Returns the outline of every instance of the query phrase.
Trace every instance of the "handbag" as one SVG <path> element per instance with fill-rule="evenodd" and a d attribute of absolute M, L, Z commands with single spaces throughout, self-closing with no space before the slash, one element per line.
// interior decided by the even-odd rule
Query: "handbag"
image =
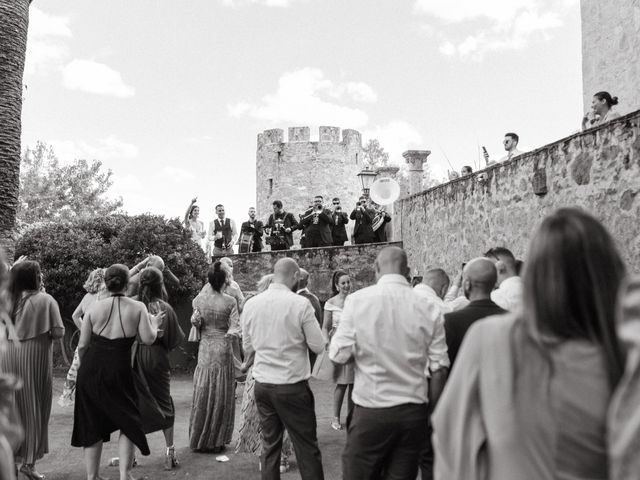
<path fill-rule="evenodd" d="M 327 381 L 333 379 L 335 370 L 335 365 L 330 359 L 328 349 L 326 349 L 320 354 L 319 354 L 313 367 L 312 376 L 317 379 Z"/>
<path fill-rule="evenodd" d="M 186 341 L 196 343 L 200 341 L 201 339 L 200 328 L 194 325 L 192 325 L 192 326 L 189 333 L 188 340 Z"/>

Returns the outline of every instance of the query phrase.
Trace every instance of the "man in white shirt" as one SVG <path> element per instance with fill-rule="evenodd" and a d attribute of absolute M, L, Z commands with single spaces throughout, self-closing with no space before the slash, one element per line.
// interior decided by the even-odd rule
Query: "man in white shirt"
<path fill-rule="evenodd" d="M 238 234 L 235 222 L 231 219 L 225 217 L 225 207 L 220 204 L 215 207 L 217 218 L 209 224 L 208 235 L 208 241 L 210 245 L 214 244 L 211 253 L 214 257 L 234 254 L 233 247 L 238 237 Z"/>
<path fill-rule="evenodd" d="M 510 132 L 505 134 L 503 141 L 504 148 L 507 154 L 499 160 L 499 164 L 500 163 L 510 160 L 515 157 L 520 155 L 524 152 L 518 150 L 517 146 L 519 142 L 519 137 L 516 133 Z M 489 155 L 485 149 L 483 154 L 487 165 L 488 166 L 496 164 L 496 162 L 490 160 Z"/>
<path fill-rule="evenodd" d="M 442 322 L 442 311 L 435 304 L 417 296 L 406 280 L 408 273 L 406 252 L 397 247 L 387 247 L 380 252 L 375 264 L 377 284 L 353 293 L 346 298 L 341 321 L 330 345 L 330 358 L 337 363 L 345 363 L 353 357 L 355 365 L 353 400 L 355 406 L 352 420 L 348 427 L 347 443 L 343 455 L 343 477 L 349 480 L 378 478 L 416 479 L 419 458 L 426 445 L 428 434 L 428 401 L 435 402 L 442 389 L 449 363 L 444 335 L 434 338 L 435 325 Z M 425 372 L 428 361 L 432 377 L 429 389 Z"/>
<path fill-rule="evenodd" d="M 438 268 L 429 270 L 424 274 L 422 282 L 414 287 L 414 291 L 419 295 L 433 302 L 441 308 L 444 313 L 449 313 L 463 308 L 468 305 L 469 301 L 465 297 L 455 295 L 459 289 L 450 288 L 450 278 L 443 269 Z"/>
<path fill-rule="evenodd" d="M 262 428 L 263 452 L 261 459 L 261 479 L 280 479 L 280 458 L 284 428 L 288 431 L 294 447 L 302 479 L 324 479 L 320 452 L 317 441 L 314 396 L 308 385 L 310 370 L 308 349 L 317 354 L 324 350 L 325 342 L 310 302 L 294 292 L 299 280 L 299 268 L 295 261 L 285 257 L 275 264 L 273 282 L 266 291 L 255 296 L 246 304 L 241 317 L 244 350 L 247 357 L 255 356 L 252 373 L 255 380 L 255 400 Z"/>
<path fill-rule="evenodd" d="M 497 282 L 498 288 L 491 293 L 491 300 L 496 304 L 505 310 L 513 312 L 518 310 L 522 303 L 522 299 L 523 283 L 517 272 L 517 263 L 515 258 L 511 251 L 503 247 L 495 247 L 486 252 L 484 256 L 494 262 L 498 273 Z"/>

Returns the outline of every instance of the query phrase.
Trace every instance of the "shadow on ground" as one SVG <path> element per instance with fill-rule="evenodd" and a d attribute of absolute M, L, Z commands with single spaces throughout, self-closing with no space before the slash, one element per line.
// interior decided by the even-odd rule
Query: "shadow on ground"
<path fill-rule="evenodd" d="M 163 470 L 164 438 L 161 431 L 148 435 L 152 455 L 146 457 L 138 457 L 139 465 L 134 471 L 136 477 L 158 480 L 168 479 L 215 480 L 260 478 L 257 458 L 251 455 L 233 453 L 233 444 L 225 453 L 231 460 L 225 463 L 216 462 L 216 454 L 193 454 L 188 447 L 188 423 L 191 405 L 192 385 L 191 376 L 181 375 L 172 379 L 172 394 L 176 408 L 175 441 L 176 449 L 181 465 L 178 469 L 168 472 Z M 82 449 L 70 447 L 70 442 L 73 423 L 73 407 L 62 408 L 55 403 L 61 392 L 64 380 L 63 376 L 55 376 L 54 381 L 54 402 L 49 429 L 49 441 L 50 453 L 37 463 L 38 472 L 45 474 L 48 480 L 81 480 L 85 479 Z M 335 432 L 330 427 L 333 385 L 326 382 L 311 381 L 311 387 L 315 395 L 319 442 L 322 453 L 326 479 L 341 479 L 340 456 L 344 445 L 346 432 Z M 117 455 L 117 433 L 111 436 L 111 442 L 104 444 L 100 474 L 112 480 L 118 480 L 118 468 L 107 466 L 109 459 Z M 237 435 L 243 386 L 239 384 L 237 392 L 234 443 Z M 281 475 L 283 479 L 301 478 L 294 462 L 291 472 Z M 346 406 L 343 406 L 343 418 L 346 414 Z"/>

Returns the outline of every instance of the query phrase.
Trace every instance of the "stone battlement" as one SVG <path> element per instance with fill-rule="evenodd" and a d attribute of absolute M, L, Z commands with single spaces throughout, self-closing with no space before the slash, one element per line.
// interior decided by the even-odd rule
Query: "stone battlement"
<path fill-rule="evenodd" d="M 269 145 L 287 143 L 298 143 L 302 142 L 311 143 L 341 143 L 349 145 L 361 145 L 361 133 L 352 129 L 346 129 L 342 130 L 342 141 L 341 138 L 341 130 L 339 127 L 325 126 L 320 126 L 318 130 L 318 141 L 311 142 L 310 137 L 310 128 L 306 126 L 288 127 L 288 142 L 284 142 L 284 129 L 270 129 L 258 134 L 257 139 L 258 148 L 264 145 Z"/>

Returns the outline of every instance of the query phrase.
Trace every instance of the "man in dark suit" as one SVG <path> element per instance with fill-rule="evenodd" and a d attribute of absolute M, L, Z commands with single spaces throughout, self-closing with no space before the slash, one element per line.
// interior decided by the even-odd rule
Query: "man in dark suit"
<path fill-rule="evenodd" d="M 314 310 L 314 315 L 321 329 L 322 328 L 323 318 L 323 309 L 317 296 L 308 290 L 309 272 L 301 268 L 297 289 L 297 294 L 303 296 L 309 300 Z M 309 351 L 309 356 L 312 370 L 317 356 L 317 355 L 310 350 Z"/>
<path fill-rule="evenodd" d="M 343 246 L 348 239 L 348 238 L 345 226 L 349 222 L 349 218 L 348 214 L 342 211 L 339 197 L 332 198 L 333 209 L 332 218 L 333 220 L 331 229 L 332 231 L 332 246 Z"/>
<path fill-rule="evenodd" d="M 243 238 L 243 234 L 248 234 L 252 235 L 252 241 L 251 252 L 261 252 L 263 248 L 262 237 L 264 232 L 263 229 L 263 223 L 256 219 L 256 210 L 254 207 L 250 207 L 248 213 L 249 217 L 248 221 L 242 223 L 240 233 L 239 244 Z"/>
<path fill-rule="evenodd" d="M 323 247 L 332 245 L 332 241 L 331 226 L 333 221 L 330 210 L 324 208 L 323 203 L 323 197 L 319 195 L 314 197 L 314 204 L 312 208 L 304 213 L 300 223 L 301 223 L 304 229 L 305 239 L 305 248 Z"/>
<path fill-rule="evenodd" d="M 445 314 L 445 332 L 450 362 L 452 367 L 466 332 L 473 323 L 483 318 L 494 315 L 503 314 L 507 312 L 491 300 L 491 293 L 497 281 L 497 271 L 493 262 L 485 257 L 481 257 L 470 261 L 463 270 L 463 286 L 465 295 L 470 302 L 466 307 L 460 310 Z"/>
<path fill-rule="evenodd" d="M 372 223 L 375 216 L 375 211 L 368 204 L 367 197 L 361 196 L 355 208 L 351 213 L 350 218 L 355 221 L 354 232 L 353 230 L 354 244 L 358 244 L 373 243 L 377 241 L 372 227 Z"/>
<path fill-rule="evenodd" d="M 292 213 L 284 211 L 283 204 L 280 200 L 275 200 L 272 205 L 274 213 L 269 216 L 266 226 L 269 230 L 271 240 L 271 250 L 288 250 L 293 244 L 293 237 L 292 232 L 299 227 L 298 222 Z"/>

